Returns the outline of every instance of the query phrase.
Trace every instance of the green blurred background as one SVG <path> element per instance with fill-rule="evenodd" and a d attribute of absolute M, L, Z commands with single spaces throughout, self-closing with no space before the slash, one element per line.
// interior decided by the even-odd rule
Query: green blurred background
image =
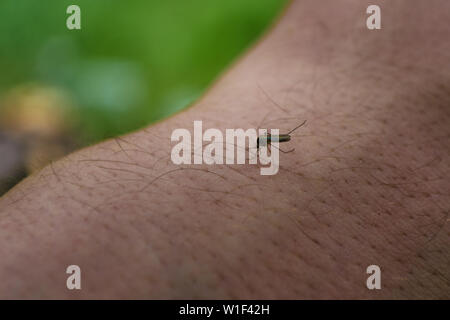
<path fill-rule="evenodd" d="M 214 79 L 268 27 L 287 2 L 286 0 L 231 0 L 147 1 L 91 0 L 70 1 L 62 0 L 0 0 L 0 194 L 7 190 L 23 177 L 73 150 L 109 137 L 131 131 L 172 114 L 188 105 L 199 96 Z M 65 12 L 71 3 L 81 7 L 81 30 L 68 30 L 65 23 L 69 15 Z"/>
<path fill-rule="evenodd" d="M 268 26 L 286 2 L 278 0 L 240 0 L 214 1 L 210 0 L 168 1 L 136 0 L 132 1 L 96 0 L 75 1 L 0 0 L 0 95 L 12 87 L 25 83 L 40 84 L 61 90 L 70 100 L 70 104 L 76 114 L 79 127 L 79 133 L 84 143 L 90 143 L 135 129 L 180 110 L 201 94 L 214 78 Z M 77 4 L 81 9 L 82 30 L 67 30 L 66 25 L 66 8 L 71 4 Z"/>

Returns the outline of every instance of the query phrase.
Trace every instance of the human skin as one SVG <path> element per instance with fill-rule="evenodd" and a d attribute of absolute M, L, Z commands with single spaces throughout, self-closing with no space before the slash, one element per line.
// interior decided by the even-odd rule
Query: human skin
<path fill-rule="evenodd" d="M 187 110 L 143 130 L 84 149 L 50 165 L 21 183 L 0 199 L 0 298 L 220 298 L 287 299 L 310 298 L 450 298 L 450 254 L 449 250 L 450 172 L 450 2 L 445 0 L 356 1 L 356 0 L 293 1 L 273 29 L 223 75 L 203 97 Z M 203 128 L 279 128 L 283 133 L 306 119 L 308 124 L 296 131 L 285 149 L 295 147 L 295 152 L 280 155 L 280 171 L 274 176 L 261 176 L 259 165 L 173 165 L 170 159 L 172 131 L 177 128 L 193 129 L 193 120 L 203 120 Z M 370 3 L 381 5 L 382 30 L 366 29 L 366 9 Z M 74 263 L 82 269 L 82 290 L 68 290 L 66 268 Z M 381 290 L 368 290 L 366 268 L 373 264 L 381 267 Z"/>

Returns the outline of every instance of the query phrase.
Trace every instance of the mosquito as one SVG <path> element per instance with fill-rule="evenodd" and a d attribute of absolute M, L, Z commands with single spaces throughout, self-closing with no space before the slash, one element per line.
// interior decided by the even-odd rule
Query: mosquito
<path fill-rule="evenodd" d="M 280 142 L 278 143 L 286 142 L 291 140 L 291 138 L 290 134 L 299 128 L 303 126 L 306 122 L 306 119 L 305 121 L 285 134 L 273 135 L 269 133 L 264 134 L 266 135 L 262 135 L 257 138 L 257 150 L 259 150 L 260 143 L 263 146 L 268 145 L 266 146 L 270 146 L 272 141 L 273 142 Z M 289 153 L 295 150 L 295 148 L 292 149 L 288 151 L 285 151 L 279 148 L 278 149 L 284 153 Z"/>

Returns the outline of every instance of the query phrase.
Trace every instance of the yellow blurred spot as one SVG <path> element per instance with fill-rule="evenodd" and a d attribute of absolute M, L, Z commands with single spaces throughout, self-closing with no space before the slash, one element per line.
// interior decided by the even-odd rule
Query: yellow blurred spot
<path fill-rule="evenodd" d="M 11 133 L 18 134 L 30 134 L 48 137 L 55 137 L 68 131 L 72 125 L 72 121 L 70 121 L 69 108 L 68 100 L 62 92 L 54 88 L 45 87 L 33 85 L 25 85 L 12 90 L 0 101 L 0 128 Z"/>

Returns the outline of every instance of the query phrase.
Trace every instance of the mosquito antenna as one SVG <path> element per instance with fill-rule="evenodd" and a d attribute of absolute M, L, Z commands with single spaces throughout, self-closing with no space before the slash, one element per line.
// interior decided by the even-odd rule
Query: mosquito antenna
<path fill-rule="evenodd" d="M 297 129 L 302 126 L 306 123 L 306 119 L 305 121 L 293 129 L 287 133 L 288 135 L 295 131 Z"/>

